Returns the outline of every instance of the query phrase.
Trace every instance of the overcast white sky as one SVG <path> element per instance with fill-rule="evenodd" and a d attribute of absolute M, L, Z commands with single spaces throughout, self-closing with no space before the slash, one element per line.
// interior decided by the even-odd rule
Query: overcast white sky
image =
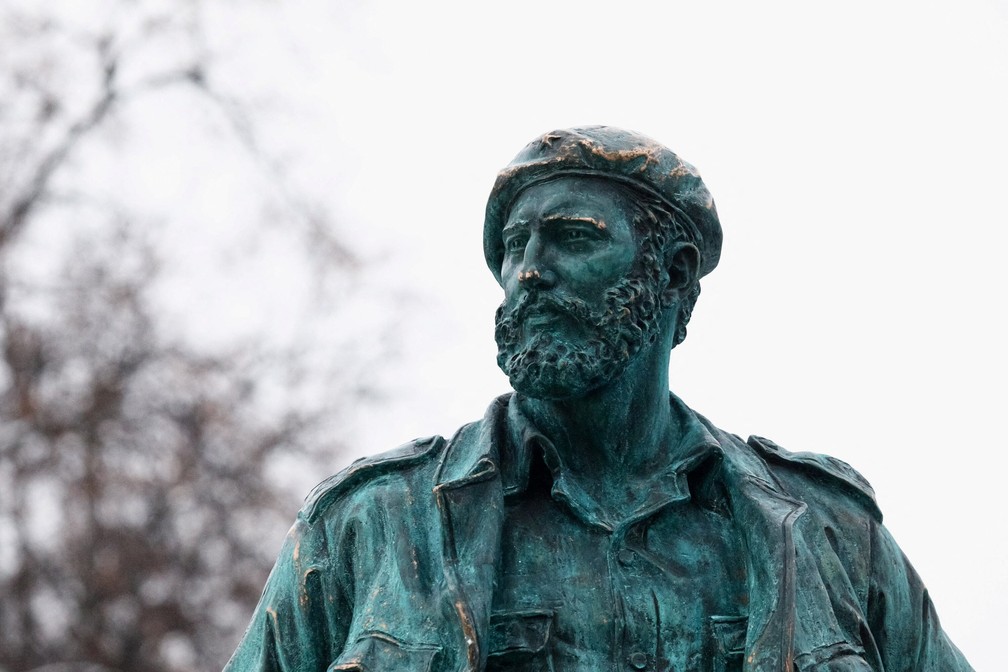
<path fill-rule="evenodd" d="M 221 3 L 208 13 L 209 47 L 221 54 L 221 70 L 245 77 L 261 103 L 282 100 L 289 114 L 268 124 L 267 145 L 285 155 L 295 184 L 334 207 L 341 230 L 371 260 L 353 327 L 362 331 L 395 325 L 402 351 L 373 375 L 390 389 L 387 400 L 360 409 L 355 453 L 335 457 L 333 467 L 420 435 L 451 433 L 509 387 L 495 366 L 491 319 L 502 294 L 481 259 L 482 211 L 496 172 L 528 141 L 553 128 L 599 123 L 628 127 L 658 139 L 698 167 L 719 206 L 725 241 L 720 265 L 706 280 L 685 342 L 673 355 L 672 390 L 729 432 L 766 435 L 791 450 L 826 452 L 852 463 L 874 484 L 889 527 L 928 584 L 945 627 L 979 671 L 1001 669 L 1008 579 L 1008 528 L 1001 516 L 1008 374 L 1005 258 L 1008 220 L 1008 3 L 993 0 L 817 3 L 803 2 L 420 2 L 292 0 L 277 9 Z M 204 333 L 275 329 L 295 339 L 305 291 L 280 250 L 271 250 L 266 263 L 195 305 L 181 289 L 175 307 Z M 151 207 L 185 198 L 207 211 L 241 199 L 240 180 L 225 174 L 197 189 L 164 164 L 156 175 Z M 137 157 L 160 156 L 185 139 L 186 100 L 158 100 L 148 112 L 151 126 Z M 190 237 L 175 240 L 195 261 Z M 389 309 L 390 294 L 409 297 Z"/>

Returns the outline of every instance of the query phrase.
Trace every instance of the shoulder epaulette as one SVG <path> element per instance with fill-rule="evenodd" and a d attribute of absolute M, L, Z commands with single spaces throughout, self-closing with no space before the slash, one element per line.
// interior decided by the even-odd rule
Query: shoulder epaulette
<path fill-rule="evenodd" d="M 864 477 L 846 462 L 828 455 L 808 452 L 790 452 L 769 439 L 753 435 L 747 440 L 747 444 L 754 449 L 769 462 L 794 465 L 821 477 L 828 477 L 832 482 L 837 482 L 866 506 L 881 522 L 882 515 L 876 501 L 874 489 Z"/>
<path fill-rule="evenodd" d="M 375 455 L 359 458 L 344 469 L 315 486 L 306 498 L 303 506 L 298 515 L 310 525 L 342 494 L 365 479 L 388 473 L 391 469 L 405 467 L 419 462 L 428 454 L 442 445 L 445 441 L 440 435 L 412 440 L 390 451 Z"/>

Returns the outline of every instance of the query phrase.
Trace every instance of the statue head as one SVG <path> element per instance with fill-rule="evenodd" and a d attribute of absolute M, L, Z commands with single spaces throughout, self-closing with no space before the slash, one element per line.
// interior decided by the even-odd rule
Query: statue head
<path fill-rule="evenodd" d="M 484 251 L 489 267 L 506 292 L 497 316 L 498 362 L 517 390 L 537 398 L 565 398 L 582 396 L 618 378 L 643 349 L 661 347 L 667 351 L 682 341 L 699 289 L 699 279 L 715 267 L 720 255 L 721 229 L 712 198 L 694 168 L 666 148 L 645 136 L 609 127 L 588 127 L 550 132 L 528 145 L 499 175 L 488 202 L 484 230 Z"/>

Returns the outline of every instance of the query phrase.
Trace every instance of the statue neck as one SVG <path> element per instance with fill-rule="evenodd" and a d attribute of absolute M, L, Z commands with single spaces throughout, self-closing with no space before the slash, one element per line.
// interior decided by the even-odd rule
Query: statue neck
<path fill-rule="evenodd" d="M 639 353 L 623 375 L 612 383 L 583 397 L 563 400 L 542 400 L 516 395 L 522 411 L 553 444 L 564 468 L 590 492 L 594 492 L 604 507 L 617 511 L 633 508 L 633 492 L 646 492 L 646 481 L 669 461 L 668 445 L 677 428 L 671 426 L 668 376 L 669 348 L 660 341 Z"/>

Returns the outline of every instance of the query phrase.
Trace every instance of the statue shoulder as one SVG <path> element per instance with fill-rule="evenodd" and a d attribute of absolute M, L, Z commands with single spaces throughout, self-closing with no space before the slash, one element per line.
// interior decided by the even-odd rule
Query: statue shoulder
<path fill-rule="evenodd" d="M 432 463 L 444 448 L 446 442 L 442 436 L 431 436 L 410 441 L 394 449 L 375 455 L 359 458 L 341 471 L 319 483 L 308 495 L 298 517 L 309 524 L 314 523 L 328 508 L 345 494 L 384 474 L 426 463 Z"/>
<path fill-rule="evenodd" d="M 839 489 L 865 506 L 876 520 L 881 521 L 882 515 L 878 507 L 874 490 L 868 481 L 856 470 L 844 461 L 829 455 L 809 452 L 790 452 L 769 439 L 753 435 L 745 442 L 753 449 L 771 466 L 776 465 L 787 467 L 800 473 L 816 485 Z"/>

